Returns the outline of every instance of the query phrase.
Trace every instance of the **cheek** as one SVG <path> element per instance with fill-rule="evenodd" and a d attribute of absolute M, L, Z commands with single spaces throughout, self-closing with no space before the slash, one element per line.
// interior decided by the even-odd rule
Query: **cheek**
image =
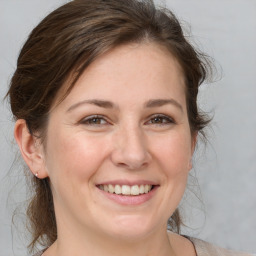
<path fill-rule="evenodd" d="M 49 173 L 50 178 L 53 179 L 64 175 L 68 178 L 70 183 L 72 183 L 72 180 L 77 180 L 82 181 L 87 180 L 95 174 L 97 170 L 104 158 L 106 150 L 105 151 L 104 145 L 109 145 L 106 143 L 99 143 L 96 137 L 90 136 L 86 136 L 81 132 L 73 134 L 63 133 L 54 134 L 54 136 L 48 145 L 47 166 Z"/>
<path fill-rule="evenodd" d="M 189 171 L 189 164 L 191 156 L 191 140 L 190 133 L 186 131 L 184 132 L 178 131 L 173 131 L 155 141 L 154 146 L 154 155 L 158 162 L 157 163 L 163 175 L 161 180 L 162 186 L 162 199 L 160 203 L 159 209 L 164 209 L 164 215 L 167 220 L 173 213 L 178 206 L 186 189 L 187 179 Z"/>
<path fill-rule="evenodd" d="M 164 136 L 155 143 L 154 149 L 154 153 L 160 164 L 165 171 L 167 175 L 173 178 L 177 176 L 187 176 L 189 169 L 189 164 L 192 156 L 191 151 L 191 139 L 189 135 L 182 133 L 176 133 L 174 132 L 168 136 Z"/>

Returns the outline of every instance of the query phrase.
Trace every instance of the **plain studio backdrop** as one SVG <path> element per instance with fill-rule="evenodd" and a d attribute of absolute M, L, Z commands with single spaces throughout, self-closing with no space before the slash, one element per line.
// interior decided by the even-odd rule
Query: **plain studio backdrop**
<path fill-rule="evenodd" d="M 165 4 L 182 20 L 187 32 L 192 35 L 191 41 L 215 59 L 218 75 L 214 83 L 203 85 L 200 91 L 200 107 L 215 116 L 208 132 L 209 142 L 206 147 L 199 145 L 194 160 L 194 170 L 191 175 L 198 177 L 199 189 L 194 178 L 189 180 L 189 188 L 181 206 L 185 214 L 185 221 L 188 227 L 183 229 L 183 233 L 198 237 L 224 247 L 247 251 L 256 252 L 256 104 L 256 0 L 171 0 L 155 2 Z M 16 171 L 12 168 L 19 168 L 17 164 L 12 166 L 17 148 L 13 142 L 13 123 L 7 102 L 0 101 L 0 157 L 1 161 L 0 184 L 0 256 L 19 255 L 26 255 L 26 250 L 24 242 L 26 239 L 24 233 L 18 233 L 11 223 L 13 209 L 17 203 L 23 201 L 26 188 L 21 170 Z M 60 0 L 0 0 L 0 90 L 1 100 L 6 93 L 11 76 L 15 69 L 18 54 L 30 31 L 43 17 L 55 8 L 68 1 Z M 193 191 L 202 199 L 197 199 Z"/>

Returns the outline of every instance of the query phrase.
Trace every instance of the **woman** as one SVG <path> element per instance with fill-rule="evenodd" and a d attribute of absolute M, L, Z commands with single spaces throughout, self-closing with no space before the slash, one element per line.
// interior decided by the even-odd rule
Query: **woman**
<path fill-rule="evenodd" d="M 197 98 L 198 88 L 207 76 L 207 65 L 202 55 L 193 48 L 184 37 L 178 21 L 170 11 L 156 9 L 151 1 L 117 0 L 75 0 L 59 8 L 45 18 L 32 32 L 20 53 L 17 69 L 13 76 L 8 94 L 10 98 L 12 112 L 17 120 L 14 133 L 22 155 L 34 177 L 35 195 L 27 209 L 33 231 L 32 250 L 38 241 L 45 247 L 42 256 L 75 255 L 192 255 L 237 255 L 218 248 L 199 240 L 178 235 L 181 221 L 177 208 L 186 187 L 187 177 L 192 166 L 191 160 L 196 144 L 198 133 L 202 133 L 209 120 L 197 110 Z M 167 231 L 168 224 L 171 232 Z"/>

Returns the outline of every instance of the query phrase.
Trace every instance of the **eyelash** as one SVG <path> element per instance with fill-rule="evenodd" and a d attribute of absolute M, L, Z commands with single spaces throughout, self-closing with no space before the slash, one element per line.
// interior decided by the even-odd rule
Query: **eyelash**
<path fill-rule="evenodd" d="M 98 126 L 105 125 L 109 124 L 109 123 L 104 116 L 98 115 L 94 115 L 92 116 L 87 117 L 83 119 L 79 122 L 79 123 L 87 125 L 93 125 Z M 104 120 L 105 123 L 104 124 L 98 123 L 93 122 L 97 120 Z"/>
<path fill-rule="evenodd" d="M 144 124 L 149 124 L 161 126 L 173 124 L 175 124 L 175 122 L 171 117 L 161 114 L 156 114 L 150 117 L 150 119 Z M 105 117 L 100 115 L 92 115 L 94 116 L 90 116 L 83 119 L 78 123 L 80 123 L 84 125 L 97 126 L 103 126 L 111 124 L 109 123 L 111 122 L 107 121 Z M 97 123 L 97 121 L 101 121 L 100 122 L 103 120 L 104 121 L 103 125 L 102 123 Z M 159 121 L 160 119 L 161 123 L 157 123 Z M 152 122 L 157 122 L 155 123 Z"/>
<path fill-rule="evenodd" d="M 158 119 L 163 120 L 161 121 L 163 122 L 159 123 L 150 123 L 154 125 L 159 125 L 161 126 L 166 125 L 175 124 L 175 120 L 174 122 L 173 118 L 170 117 L 162 114 L 156 114 L 152 116 L 151 116 L 149 121 L 145 122 L 147 123 L 151 121 L 152 122 L 152 120 L 156 121 L 156 119 L 160 120 Z M 164 120 L 164 123 L 163 121 Z"/>

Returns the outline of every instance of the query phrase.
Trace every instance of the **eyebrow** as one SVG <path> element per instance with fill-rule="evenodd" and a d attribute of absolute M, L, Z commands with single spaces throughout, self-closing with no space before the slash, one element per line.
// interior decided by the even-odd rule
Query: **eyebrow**
<path fill-rule="evenodd" d="M 171 104 L 175 106 L 181 110 L 183 113 L 183 110 L 182 105 L 175 100 L 173 99 L 152 99 L 154 100 L 150 100 L 146 102 L 145 106 L 146 108 L 159 107 L 169 104 Z"/>
<path fill-rule="evenodd" d="M 92 99 L 90 100 L 84 100 L 74 104 L 67 109 L 67 112 L 69 112 L 82 105 L 87 104 L 95 105 L 99 107 L 110 109 L 116 108 L 117 110 L 118 108 L 119 107 L 110 101 L 103 100 L 97 99 Z M 147 108 L 160 107 L 169 104 L 171 104 L 175 106 L 181 110 L 183 113 L 183 110 L 182 105 L 175 100 L 173 99 L 153 99 L 148 101 L 143 105 Z"/>
<path fill-rule="evenodd" d="M 101 100 L 97 99 L 93 99 L 91 100 L 84 100 L 77 103 L 73 105 L 67 109 L 67 112 L 69 112 L 82 105 L 87 104 L 95 105 L 99 107 L 111 109 L 109 108 L 119 108 L 116 105 L 109 101 Z"/>

